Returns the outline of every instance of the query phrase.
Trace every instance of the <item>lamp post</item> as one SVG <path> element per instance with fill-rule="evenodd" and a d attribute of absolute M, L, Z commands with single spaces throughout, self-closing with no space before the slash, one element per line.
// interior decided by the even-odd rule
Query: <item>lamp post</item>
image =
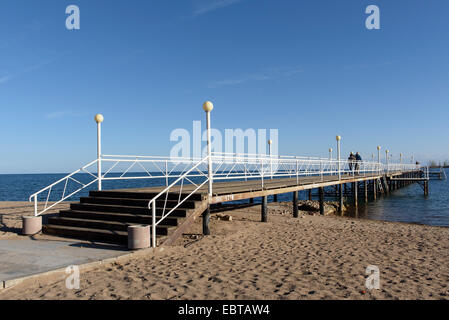
<path fill-rule="evenodd" d="M 378 154 L 378 162 L 380 165 L 380 154 L 381 146 L 377 146 Z"/>
<path fill-rule="evenodd" d="M 377 146 L 377 151 L 378 155 L 377 156 L 378 160 L 377 158 L 378 162 L 378 169 L 379 173 L 381 169 L 381 165 L 380 154 L 381 146 Z"/>
<path fill-rule="evenodd" d="M 341 162 L 340 164 L 341 152 L 340 148 L 341 140 L 341 136 L 337 135 L 336 137 L 337 143 L 337 152 L 338 170 L 338 175 L 340 181 L 341 179 Z"/>
<path fill-rule="evenodd" d="M 403 154 L 401 152 L 400 154 L 400 164 L 402 164 L 402 158 Z"/>
<path fill-rule="evenodd" d="M 333 149 L 331 148 L 329 148 L 329 160 L 333 161 L 332 160 L 332 155 Z"/>
<path fill-rule="evenodd" d="M 389 170 L 389 161 L 388 156 L 389 150 L 384 151 L 386 152 L 386 169 L 388 173 Z"/>
<path fill-rule="evenodd" d="M 100 192 L 102 189 L 102 176 L 101 171 L 102 173 L 101 160 L 101 124 L 104 120 L 104 116 L 100 114 L 96 114 L 94 118 L 94 119 L 97 124 L 97 159 L 98 189 Z"/>
<path fill-rule="evenodd" d="M 212 197 L 212 193 L 213 175 L 212 168 L 211 147 L 211 139 L 210 118 L 210 113 L 213 109 L 213 105 L 211 101 L 206 101 L 203 105 L 203 109 L 206 113 L 207 138 L 207 142 L 208 162 L 208 179 L 209 177 L 208 186 L 208 192 L 210 197 Z"/>
<path fill-rule="evenodd" d="M 269 156 L 270 160 L 270 174 L 272 180 L 273 178 L 272 161 L 272 153 L 271 149 L 272 141 L 271 139 L 269 140 L 268 141 Z"/>

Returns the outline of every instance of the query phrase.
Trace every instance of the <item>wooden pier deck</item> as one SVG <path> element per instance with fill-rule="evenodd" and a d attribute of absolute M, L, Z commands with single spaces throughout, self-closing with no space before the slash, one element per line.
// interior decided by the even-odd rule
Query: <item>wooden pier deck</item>
<path fill-rule="evenodd" d="M 384 176 L 380 174 L 355 175 L 345 174 L 340 178 L 336 175 L 310 176 L 301 176 L 297 179 L 296 177 L 288 178 L 266 178 L 262 188 L 261 179 L 256 179 L 244 181 L 214 181 L 213 186 L 213 195 L 210 203 L 212 204 L 225 202 L 279 194 L 312 189 L 323 187 L 339 185 L 346 183 L 360 182 L 380 179 Z M 113 190 L 119 192 L 127 192 L 158 193 L 164 190 L 165 187 L 150 187 L 146 188 L 130 188 Z M 190 193 L 196 188 L 192 185 L 184 185 L 182 188 L 182 193 Z M 207 197 L 208 192 L 207 185 L 203 185 L 196 193 L 201 194 Z M 181 190 L 181 186 L 176 186 L 171 188 L 171 193 L 179 193 Z M 390 173 L 388 176 L 392 178 L 404 174 L 402 171 L 395 173 Z"/>

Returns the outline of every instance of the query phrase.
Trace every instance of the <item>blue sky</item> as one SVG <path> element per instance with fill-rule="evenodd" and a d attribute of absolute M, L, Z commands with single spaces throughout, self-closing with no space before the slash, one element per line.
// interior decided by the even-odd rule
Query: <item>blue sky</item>
<path fill-rule="evenodd" d="M 178 128 L 192 129 L 192 120 L 205 120 L 201 105 L 206 100 L 214 101 L 215 108 L 212 115 L 213 127 L 222 130 L 229 128 L 279 129 L 279 153 L 289 155 L 327 156 L 327 149 L 335 146 L 335 134 L 342 135 L 343 154 L 358 150 L 368 159 L 378 144 L 391 150 L 393 156 L 414 154 L 419 159 L 449 160 L 449 2 L 445 0 L 420 1 L 404 0 L 289 1 L 259 0 L 210 0 L 158 1 L 48 0 L 44 1 L 4 0 L 0 2 L 0 173 L 70 172 L 96 157 L 96 128 L 92 117 L 97 113 L 104 113 L 103 136 L 104 154 L 168 155 L 174 143 L 169 141 L 171 130 Z M 81 9 L 81 29 L 69 31 L 65 27 L 65 8 L 73 3 Z M 365 29 L 365 9 L 370 3 L 380 7 L 381 30 Z"/>

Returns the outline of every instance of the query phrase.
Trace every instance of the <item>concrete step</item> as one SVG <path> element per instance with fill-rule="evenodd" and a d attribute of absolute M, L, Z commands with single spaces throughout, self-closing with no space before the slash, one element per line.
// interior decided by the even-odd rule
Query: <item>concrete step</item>
<path fill-rule="evenodd" d="M 59 214 L 60 217 L 74 218 L 79 219 L 86 219 L 104 221 L 109 221 L 124 222 L 136 224 L 143 224 L 152 225 L 152 216 L 148 214 L 143 215 L 126 213 L 103 212 L 95 211 L 71 210 L 61 210 Z M 170 215 L 163 220 L 162 225 L 167 225 L 174 226 L 178 225 L 178 221 L 179 217 L 175 217 Z M 161 216 L 157 216 L 157 220 L 159 220 Z"/>
<path fill-rule="evenodd" d="M 62 226 L 77 227 L 91 229 L 99 229 L 115 231 L 122 231 L 127 232 L 128 226 L 137 224 L 133 223 L 122 222 L 112 221 L 96 220 L 88 219 L 84 219 L 64 217 L 51 217 L 48 221 L 48 225 L 55 225 Z M 174 226 L 162 225 L 158 225 L 156 228 L 156 235 L 167 235 L 171 234 L 174 230 Z"/>
<path fill-rule="evenodd" d="M 96 204 L 82 203 L 73 203 L 69 206 L 72 210 L 83 211 L 110 212 L 108 213 L 127 213 L 145 215 L 151 215 L 151 210 L 146 207 L 140 207 L 117 205 Z M 177 208 L 169 215 L 176 217 L 186 217 L 189 209 L 181 209 Z M 164 208 L 156 208 L 156 214 L 160 215 Z M 171 210 L 166 207 L 165 213 Z"/>
<path fill-rule="evenodd" d="M 98 197 L 81 197 L 80 200 L 81 203 L 94 204 L 117 205 L 122 206 L 141 207 L 148 208 L 149 200 L 142 199 L 120 198 Z M 156 207 L 163 207 L 164 205 L 168 208 L 172 208 L 179 204 L 179 200 L 169 200 L 165 201 L 164 199 L 159 200 L 159 198 L 156 202 Z M 178 208 L 183 209 L 191 209 L 195 208 L 198 202 L 188 199 L 181 204 Z"/>
<path fill-rule="evenodd" d="M 43 225 L 43 232 L 47 234 L 77 239 L 97 242 L 112 243 L 116 244 L 127 245 L 128 237 L 127 232 L 110 230 L 84 228 L 68 226 L 52 225 Z"/>
<path fill-rule="evenodd" d="M 148 209 L 148 202 L 157 195 L 156 193 L 117 191 L 91 191 L 88 197 L 82 197 L 79 203 L 72 203 L 69 210 L 61 210 L 58 217 L 50 217 L 47 224 L 43 228 L 44 233 L 76 239 L 126 245 L 128 236 L 127 229 L 129 225 L 143 224 L 152 226 L 152 210 Z M 185 222 L 187 217 L 197 211 L 204 198 L 203 194 L 196 194 L 188 198 L 156 227 L 156 232 L 159 244 L 164 238 L 169 238 L 177 234 L 176 230 L 181 223 Z M 177 205 L 179 200 L 179 194 L 168 194 L 168 200 L 162 199 L 156 201 L 156 215 L 157 220 Z M 181 200 L 188 195 L 182 194 Z"/>
<path fill-rule="evenodd" d="M 114 191 L 108 190 L 110 191 L 90 191 L 89 194 L 90 197 L 118 198 L 137 199 L 150 200 L 155 197 L 159 193 L 151 192 L 142 192 L 120 191 Z M 207 195 L 197 193 L 192 195 L 187 199 L 197 201 L 202 201 Z M 179 198 L 179 194 L 175 192 L 168 194 L 168 200 L 176 200 Z M 190 194 L 182 194 L 180 199 L 182 199 Z M 163 196 L 165 200 L 165 195 Z"/>

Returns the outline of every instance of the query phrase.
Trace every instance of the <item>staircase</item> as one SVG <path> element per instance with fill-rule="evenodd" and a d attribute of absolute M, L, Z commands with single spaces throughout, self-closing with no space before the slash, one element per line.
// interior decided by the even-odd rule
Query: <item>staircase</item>
<path fill-rule="evenodd" d="M 52 235 L 90 241 L 127 245 L 127 227 L 130 225 L 143 224 L 152 226 L 152 214 L 148 207 L 149 200 L 155 197 L 157 193 L 125 191 L 120 191 L 91 191 L 88 197 L 80 197 L 80 202 L 71 204 L 70 209 L 60 211 L 59 215 L 48 219 L 48 223 L 43 226 L 43 232 Z M 204 194 L 198 193 L 192 195 L 168 216 L 156 227 L 157 245 L 164 243 L 172 244 L 182 233 L 207 207 L 207 202 Z M 179 202 L 179 193 L 168 193 L 166 202 L 164 197 L 156 202 L 156 215 L 159 220 L 164 207 L 173 209 Z M 181 199 L 189 195 L 181 195 Z"/>

